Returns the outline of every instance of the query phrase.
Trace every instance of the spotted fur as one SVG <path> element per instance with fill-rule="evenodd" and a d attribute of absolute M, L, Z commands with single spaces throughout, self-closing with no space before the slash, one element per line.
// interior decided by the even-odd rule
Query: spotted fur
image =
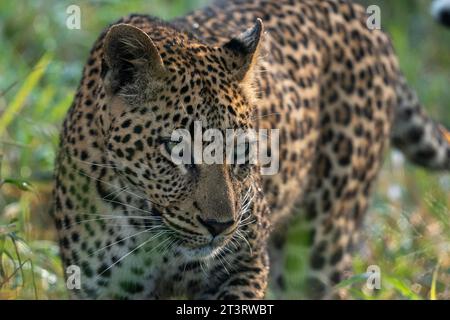
<path fill-rule="evenodd" d="M 218 2 L 170 22 L 163 22 L 151 16 L 133 15 L 123 18 L 105 30 L 94 45 L 85 68 L 79 89 L 64 123 L 56 171 L 54 218 L 58 230 L 64 266 L 78 265 L 82 272 L 82 289 L 71 291 L 75 298 L 156 299 L 178 297 L 216 299 L 252 299 L 265 297 L 269 274 L 269 256 L 274 289 L 283 287 L 282 268 L 285 227 L 293 213 L 301 208 L 310 228 L 310 268 L 307 290 L 312 298 L 329 297 L 330 288 L 340 281 L 350 262 L 350 257 L 384 153 L 390 140 L 416 163 L 435 169 L 450 170 L 449 140 L 441 128 L 428 118 L 402 75 L 389 38 L 383 31 L 367 29 L 364 9 L 348 1 L 234 0 Z M 271 176 L 260 176 L 258 167 L 249 165 L 201 165 L 176 166 L 169 159 L 166 140 L 176 128 L 191 129 L 195 120 L 201 120 L 206 128 L 280 128 L 280 172 Z"/>

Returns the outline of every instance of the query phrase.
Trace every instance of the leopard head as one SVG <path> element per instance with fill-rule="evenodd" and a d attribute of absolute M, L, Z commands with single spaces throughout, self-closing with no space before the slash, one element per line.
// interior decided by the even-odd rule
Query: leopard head
<path fill-rule="evenodd" d="M 262 23 L 259 19 L 254 26 L 231 40 L 215 45 L 206 45 L 192 36 L 164 26 L 157 26 L 145 30 L 126 24 L 112 25 L 104 39 L 103 83 L 108 102 L 102 116 L 102 125 L 106 127 L 105 144 L 109 160 L 114 164 L 120 175 L 151 203 L 149 215 L 160 217 L 159 221 L 168 231 L 168 235 L 176 240 L 183 253 L 190 257 L 209 257 L 240 234 L 242 225 L 249 219 L 252 196 L 258 182 L 257 165 L 246 162 L 237 164 L 227 160 L 225 141 L 214 140 L 211 136 L 209 140 L 223 145 L 223 161 L 209 163 L 191 148 L 179 153 L 187 160 L 177 164 L 173 158 L 173 151 L 177 145 L 173 138 L 173 132 L 184 132 L 190 135 L 194 144 L 206 147 L 210 143 L 195 141 L 196 125 L 204 134 L 209 128 L 219 132 L 226 138 L 228 129 L 245 131 L 251 129 L 255 100 L 252 86 L 255 80 L 255 71 L 263 28 Z M 251 141 L 247 140 L 244 147 L 244 155 Z M 234 140 L 237 148 L 235 137 L 231 136 L 229 141 Z"/>

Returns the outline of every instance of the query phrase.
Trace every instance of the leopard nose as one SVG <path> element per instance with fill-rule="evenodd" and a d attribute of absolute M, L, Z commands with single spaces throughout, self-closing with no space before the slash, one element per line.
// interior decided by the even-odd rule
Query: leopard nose
<path fill-rule="evenodd" d="M 212 236 L 216 236 L 222 233 L 234 224 L 234 220 L 230 220 L 225 222 L 219 221 L 215 219 L 207 219 L 205 220 L 200 217 L 198 217 L 199 222 L 210 232 Z"/>

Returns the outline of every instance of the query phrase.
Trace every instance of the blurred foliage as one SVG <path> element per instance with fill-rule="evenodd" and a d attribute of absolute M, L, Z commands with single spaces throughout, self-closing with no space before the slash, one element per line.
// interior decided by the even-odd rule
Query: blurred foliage
<path fill-rule="evenodd" d="M 122 15 L 134 12 L 151 14 L 167 19 L 201 6 L 207 0 L 151 0 L 129 1 L 107 0 L 77 1 L 82 15 L 81 30 L 69 30 L 66 26 L 66 8 L 74 1 L 0 1 L 0 259 L 0 299 L 46 299 L 67 298 L 53 223 L 48 215 L 51 205 L 52 173 L 60 125 L 76 90 L 84 63 L 92 44 L 102 29 Z M 339 286 L 348 289 L 351 299 L 450 299 L 450 228 L 449 221 L 450 179 L 448 175 L 433 174 L 406 164 L 398 153 L 392 153 L 386 162 L 366 224 L 362 245 L 355 260 L 355 275 Z M 395 1 L 369 0 L 365 4 L 379 4 L 382 9 L 382 26 L 391 34 L 403 68 L 411 84 L 418 92 L 431 115 L 450 127 L 450 91 L 448 87 L 450 80 L 450 31 L 436 25 L 428 13 L 429 1 L 409 0 Z M 300 220 L 290 230 L 286 269 L 288 280 L 288 298 L 302 298 L 304 275 L 307 271 L 305 237 Z M 382 289 L 372 293 L 363 288 L 368 265 L 378 265 L 382 273 Z"/>

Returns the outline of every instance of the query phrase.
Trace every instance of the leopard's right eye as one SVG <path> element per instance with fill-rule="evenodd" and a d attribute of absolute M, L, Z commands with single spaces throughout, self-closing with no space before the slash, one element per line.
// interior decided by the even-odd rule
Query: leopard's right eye
<path fill-rule="evenodd" d="M 170 156 L 172 152 L 173 148 L 178 145 L 178 142 L 176 142 L 169 140 L 170 141 L 165 141 L 164 143 L 164 147 L 166 151 Z"/>
<path fill-rule="evenodd" d="M 161 147 L 163 147 L 165 152 L 167 152 L 169 156 L 170 156 L 173 150 L 177 145 L 180 142 L 174 141 L 169 137 L 160 137 L 158 138 L 157 139 L 158 144 L 159 143 Z"/>

